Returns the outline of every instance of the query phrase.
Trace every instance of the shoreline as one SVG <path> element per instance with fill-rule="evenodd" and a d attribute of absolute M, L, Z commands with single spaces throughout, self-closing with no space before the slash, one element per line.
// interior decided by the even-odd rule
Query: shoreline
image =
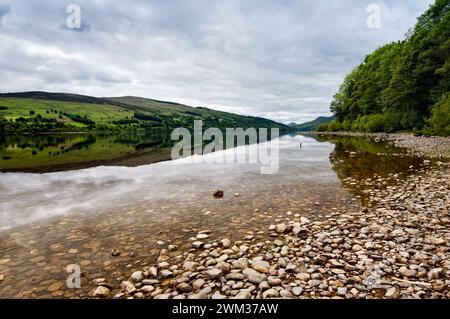
<path fill-rule="evenodd" d="M 386 141 L 392 143 L 394 146 L 406 149 L 410 155 L 423 156 L 434 158 L 450 158 L 450 137 L 434 136 L 417 136 L 412 133 L 373 133 L 351 132 L 313 132 L 311 133 L 319 135 L 339 136 L 360 137 L 364 137 L 376 140 L 377 141 Z"/>
<path fill-rule="evenodd" d="M 409 168 L 414 172 L 401 181 L 395 173 L 388 177 L 398 182 L 394 185 L 379 189 L 384 180 L 376 177 L 357 181 L 349 178 L 348 183 L 366 183 L 370 197 L 370 204 L 357 211 L 335 211 L 326 215 L 324 220 L 312 220 L 300 215 L 287 212 L 283 222 L 275 220 L 269 228 L 258 231 L 267 232 L 272 239 L 257 243 L 251 235 L 233 243 L 227 238 L 211 240 L 209 231 L 200 231 L 196 237 L 191 239 L 192 249 L 176 256 L 177 247 L 169 243 L 161 248 L 157 262 L 152 266 L 130 271 L 130 279 L 120 281 L 120 289 L 111 289 L 113 285 L 102 282 L 88 297 L 101 298 L 210 299 L 270 299 L 274 298 L 393 299 L 405 298 L 421 299 L 450 298 L 450 163 L 434 162 L 425 159 L 419 168 Z M 421 145 L 424 141 L 411 135 L 399 134 L 360 134 L 367 137 L 381 138 L 403 145 L 413 154 L 437 154 L 429 151 L 435 146 Z"/>

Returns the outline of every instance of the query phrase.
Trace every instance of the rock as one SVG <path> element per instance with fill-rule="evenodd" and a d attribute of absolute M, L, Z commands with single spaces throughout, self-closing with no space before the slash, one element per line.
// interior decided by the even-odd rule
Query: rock
<path fill-rule="evenodd" d="M 115 248 L 114 247 L 111 251 L 111 255 L 114 257 L 120 256 L 121 253 L 119 249 Z"/>
<path fill-rule="evenodd" d="M 170 251 L 174 251 L 178 250 L 178 246 L 176 245 L 168 245 L 168 250 Z"/>
<path fill-rule="evenodd" d="M 132 273 L 131 278 L 132 281 L 138 283 L 136 282 L 141 282 L 144 278 L 143 273 L 142 271 L 136 271 Z"/>
<path fill-rule="evenodd" d="M 271 298 L 275 298 L 279 296 L 278 291 L 272 288 L 270 289 L 269 289 L 264 292 L 263 292 L 262 296 L 264 299 Z"/>
<path fill-rule="evenodd" d="M 437 245 L 441 245 L 446 243 L 446 241 L 444 239 L 436 237 L 432 237 L 428 238 L 428 241 L 432 244 Z"/>
<path fill-rule="evenodd" d="M 234 297 L 230 299 L 250 299 L 251 297 L 251 292 L 247 289 L 243 289 L 245 290 L 242 290 Z"/>
<path fill-rule="evenodd" d="M 150 267 L 148 272 L 150 273 L 148 274 L 154 278 L 156 278 L 158 273 L 157 267 L 153 267 L 155 266 L 151 267 Z"/>
<path fill-rule="evenodd" d="M 242 273 L 232 272 L 225 276 L 225 277 L 227 280 L 240 281 L 244 280 L 246 278 Z"/>
<path fill-rule="evenodd" d="M 300 223 L 303 225 L 309 224 L 310 222 L 310 220 L 309 219 L 305 217 L 301 217 L 300 219 Z"/>
<path fill-rule="evenodd" d="M 359 246 L 361 245 L 356 244 L 354 245 L 353 245 L 352 249 L 355 253 L 356 252 L 363 250 L 363 247 Z"/>
<path fill-rule="evenodd" d="M 269 285 L 272 286 L 277 286 L 281 285 L 282 281 L 281 279 L 272 277 L 269 277 L 268 280 Z"/>
<path fill-rule="evenodd" d="M 165 299 L 170 299 L 171 295 L 172 294 L 160 294 L 156 296 L 155 295 L 154 299 L 162 299 L 167 300 Z"/>
<path fill-rule="evenodd" d="M 193 288 L 196 290 L 197 290 L 203 287 L 205 284 L 206 283 L 205 280 L 201 279 L 199 279 L 195 280 L 192 284 Z"/>
<path fill-rule="evenodd" d="M 134 294 L 133 298 L 136 299 L 142 299 L 144 298 L 144 294 L 140 292 L 138 292 Z"/>
<path fill-rule="evenodd" d="M 216 293 L 215 291 L 211 297 L 211 299 L 216 300 L 222 299 L 226 299 L 226 296 L 222 295 L 219 291 L 216 291 Z"/>
<path fill-rule="evenodd" d="M 155 243 L 159 246 L 162 246 L 166 243 L 163 241 L 159 240 Z"/>
<path fill-rule="evenodd" d="M 341 296 L 345 296 L 347 293 L 347 287 L 338 287 L 337 291 L 337 295 Z"/>
<path fill-rule="evenodd" d="M 153 286 L 149 285 L 146 285 L 142 287 L 141 288 L 140 290 L 145 294 L 149 294 L 151 293 L 156 289 Z"/>
<path fill-rule="evenodd" d="M 160 271 L 159 274 L 162 278 L 166 278 L 171 277 L 173 276 L 173 272 L 169 270 L 165 269 L 164 269 Z"/>
<path fill-rule="evenodd" d="M 96 297 L 107 297 L 109 296 L 111 291 L 107 288 L 102 286 L 98 286 L 93 293 L 93 296 Z"/>
<path fill-rule="evenodd" d="M 0 274 L 0 283 L 4 281 L 5 279 L 5 275 L 4 274 Z"/>
<path fill-rule="evenodd" d="M 300 280 L 305 281 L 310 279 L 311 277 L 312 276 L 308 273 L 298 273 L 297 275 L 296 273 L 296 278 L 298 278 Z"/>
<path fill-rule="evenodd" d="M 415 270 L 408 269 L 407 267 L 401 267 L 399 270 L 399 272 L 402 276 L 407 277 L 415 277 L 417 273 Z"/>
<path fill-rule="evenodd" d="M 199 249 L 203 247 L 204 245 L 204 243 L 199 241 L 196 241 L 192 243 L 192 247 L 196 249 Z"/>
<path fill-rule="evenodd" d="M 442 277 L 444 272 L 443 269 L 444 268 L 434 268 L 428 272 L 428 278 L 431 280 L 438 279 Z"/>
<path fill-rule="evenodd" d="M 123 281 L 120 286 L 123 292 L 128 295 L 132 294 L 137 291 L 136 290 L 135 286 L 129 281 Z"/>
<path fill-rule="evenodd" d="M 313 280 L 309 280 L 307 284 L 309 285 L 307 286 L 313 287 L 313 288 L 318 286 L 322 284 L 322 281 L 321 280 L 311 279 Z"/>
<path fill-rule="evenodd" d="M 193 289 L 189 284 L 185 283 L 181 283 L 177 286 L 177 290 L 182 292 L 183 293 L 188 293 L 192 291 Z"/>
<path fill-rule="evenodd" d="M 399 289 L 396 287 L 392 287 L 388 289 L 385 294 L 385 298 L 390 299 L 397 299 L 399 296 Z"/>
<path fill-rule="evenodd" d="M 284 289 L 279 292 L 280 297 L 285 298 L 291 298 L 293 297 L 292 293 L 287 290 L 288 289 Z"/>
<path fill-rule="evenodd" d="M 238 193 L 234 193 L 233 196 L 238 197 L 241 195 Z"/>
<path fill-rule="evenodd" d="M 198 265 L 198 263 L 197 262 L 187 261 L 185 262 L 184 262 L 183 266 L 182 266 L 184 270 L 188 271 L 192 271 L 196 269 Z"/>
<path fill-rule="evenodd" d="M 216 190 L 213 194 L 214 197 L 217 198 L 223 198 L 224 196 L 224 191 L 222 190 Z"/>
<path fill-rule="evenodd" d="M 214 279 L 218 278 L 222 275 L 222 271 L 220 269 L 216 268 L 211 268 L 213 269 L 210 269 L 205 272 L 206 276 L 210 279 Z"/>
<path fill-rule="evenodd" d="M 261 282 L 266 280 L 266 276 L 265 275 L 260 273 L 255 270 L 250 268 L 247 268 L 243 270 L 243 274 L 247 277 L 248 281 L 254 284 L 258 284 L 258 286 Z"/>
<path fill-rule="evenodd" d="M 283 233 L 287 230 L 287 226 L 284 224 L 280 224 L 276 225 L 276 231 L 279 233 Z"/>
<path fill-rule="evenodd" d="M 197 234 L 196 239 L 200 239 L 198 240 L 205 239 L 206 239 L 210 236 L 207 234 L 199 233 L 201 234 Z"/>
<path fill-rule="evenodd" d="M 220 242 L 223 248 L 227 248 L 231 245 L 231 241 L 229 239 L 225 238 L 226 239 L 222 239 L 221 242 Z"/>
<path fill-rule="evenodd" d="M 270 264 L 268 262 L 260 260 L 258 260 L 253 262 L 252 267 L 254 269 L 261 273 L 269 273 Z"/>
<path fill-rule="evenodd" d="M 300 296 L 302 294 L 303 290 L 303 288 L 299 286 L 297 286 L 292 289 L 292 293 L 296 296 Z"/>

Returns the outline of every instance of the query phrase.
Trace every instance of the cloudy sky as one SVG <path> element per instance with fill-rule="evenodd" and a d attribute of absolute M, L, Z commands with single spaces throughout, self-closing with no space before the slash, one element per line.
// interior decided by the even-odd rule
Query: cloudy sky
<path fill-rule="evenodd" d="M 433 0 L 387 0 L 379 2 L 359 0 L 174 0 L 123 1 L 0 0 L 0 92 L 37 90 L 77 93 L 98 96 L 113 96 L 132 95 L 179 102 L 194 106 L 203 106 L 242 114 L 265 117 L 284 122 L 311 120 L 317 116 L 329 114 L 329 103 L 346 73 L 361 62 L 364 56 L 383 44 L 401 39 L 423 11 L 431 4 Z M 68 4 L 78 4 L 81 9 L 81 29 L 67 28 Z M 381 6 L 381 27 L 377 29 L 367 27 L 368 6 L 374 3 Z"/>

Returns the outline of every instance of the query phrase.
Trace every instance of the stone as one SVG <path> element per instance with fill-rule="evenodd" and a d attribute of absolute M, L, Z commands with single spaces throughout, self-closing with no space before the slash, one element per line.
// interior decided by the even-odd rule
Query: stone
<path fill-rule="evenodd" d="M 337 291 L 337 295 L 341 296 L 345 296 L 347 293 L 347 287 L 338 287 Z"/>
<path fill-rule="evenodd" d="M 270 264 L 268 262 L 260 260 L 257 260 L 253 262 L 252 267 L 254 269 L 261 273 L 269 273 Z"/>
<path fill-rule="evenodd" d="M 296 296 L 300 296 L 302 294 L 303 290 L 304 289 L 300 286 L 295 286 L 297 287 L 292 288 L 292 293 Z"/>
<path fill-rule="evenodd" d="M 178 250 L 178 246 L 176 245 L 168 245 L 168 250 L 170 251 L 174 251 Z"/>
<path fill-rule="evenodd" d="M 226 299 L 226 296 L 222 295 L 219 291 L 215 291 L 211 297 L 211 299 L 215 300 Z"/>
<path fill-rule="evenodd" d="M 129 281 L 123 281 L 120 286 L 123 292 L 124 293 L 128 295 L 132 294 L 137 291 L 136 290 L 135 286 Z"/>
<path fill-rule="evenodd" d="M 160 271 L 159 270 L 159 274 L 162 278 L 166 278 L 171 277 L 173 276 L 173 272 L 169 270 L 165 269 L 164 269 Z"/>
<path fill-rule="evenodd" d="M 245 279 L 246 277 L 241 273 L 235 272 L 233 272 L 228 274 L 224 277 L 228 280 L 241 281 Z"/>
<path fill-rule="evenodd" d="M 222 239 L 220 243 L 222 244 L 220 245 L 224 248 L 226 248 L 230 247 L 231 243 L 231 241 L 229 239 L 225 238 L 226 239 Z"/>
<path fill-rule="evenodd" d="M 155 266 L 151 267 L 150 267 L 148 272 L 150 273 L 148 274 L 154 278 L 156 278 L 157 277 L 158 271 L 157 267 L 153 267 Z"/>
<path fill-rule="evenodd" d="M 210 269 L 205 272 L 206 276 L 210 279 L 214 279 L 218 278 L 222 275 L 222 271 L 220 269 L 216 268 L 211 268 L 213 269 Z"/>
<path fill-rule="evenodd" d="M 136 271 L 132 273 L 131 278 L 132 281 L 138 283 L 136 282 L 141 282 L 144 278 L 143 273 L 142 271 Z"/>
<path fill-rule="evenodd" d="M 5 275 L 4 274 L 0 274 L 0 283 L 4 281 L 5 279 Z"/>
<path fill-rule="evenodd" d="M 438 279 L 442 277 L 444 272 L 443 269 L 444 268 L 434 268 L 428 272 L 428 278 L 431 280 Z"/>
<path fill-rule="evenodd" d="M 197 262 L 187 261 L 185 262 L 184 262 L 183 266 L 182 266 L 184 270 L 188 271 L 192 271 L 196 269 L 198 265 L 198 263 Z"/>
<path fill-rule="evenodd" d="M 207 234 L 199 233 L 201 234 L 197 234 L 196 239 L 203 240 L 201 239 L 206 239 L 210 236 Z"/>
<path fill-rule="evenodd" d="M 216 190 L 215 192 L 214 190 L 213 196 L 216 198 L 223 198 L 224 196 L 224 191 L 222 190 Z"/>
<path fill-rule="evenodd" d="M 248 281 L 254 284 L 260 284 L 261 282 L 266 280 L 266 275 L 260 273 L 255 270 L 250 268 L 247 268 L 243 270 L 243 274 L 247 277 Z"/>
<path fill-rule="evenodd" d="M 120 256 L 121 253 L 119 249 L 115 248 L 114 247 L 111 251 L 111 255 L 114 257 Z"/>
<path fill-rule="evenodd" d="M 152 293 L 155 289 L 152 285 L 146 285 L 140 288 L 140 289 L 144 294 L 148 294 Z"/>
<path fill-rule="evenodd" d="M 231 298 L 232 299 L 250 299 L 251 297 L 251 292 L 247 289 L 243 289 L 245 290 L 241 290 L 236 296 Z"/>
<path fill-rule="evenodd" d="M 300 219 L 300 223 L 303 225 L 309 224 L 310 222 L 310 220 L 309 219 L 305 217 L 301 217 Z"/>
<path fill-rule="evenodd" d="M 390 299 L 397 299 L 399 296 L 399 289 L 396 287 L 392 287 L 388 289 L 385 294 L 385 298 Z"/>
<path fill-rule="evenodd" d="M 185 283 L 181 283 L 177 286 L 177 290 L 182 292 L 183 293 L 188 293 L 192 291 L 193 289 L 189 284 Z"/>
<path fill-rule="evenodd" d="M 192 284 L 193 288 L 196 290 L 197 290 L 203 287 L 205 284 L 206 283 L 205 280 L 201 279 L 199 279 L 195 280 Z"/>
<path fill-rule="evenodd" d="M 272 288 L 270 289 L 269 289 L 263 292 L 262 296 L 264 299 L 271 298 L 275 298 L 279 296 L 279 295 L 278 291 Z"/>
<path fill-rule="evenodd" d="M 204 243 L 200 241 L 196 241 L 192 243 L 192 247 L 196 249 L 199 249 L 203 247 L 204 245 Z"/>
<path fill-rule="evenodd" d="M 282 281 L 281 279 L 272 277 L 268 277 L 268 282 L 270 286 L 277 286 L 281 285 Z"/>
<path fill-rule="evenodd" d="M 96 297 L 107 297 L 109 296 L 111 291 L 107 288 L 102 286 L 98 286 L 93 293 L 93 296 Z"/>

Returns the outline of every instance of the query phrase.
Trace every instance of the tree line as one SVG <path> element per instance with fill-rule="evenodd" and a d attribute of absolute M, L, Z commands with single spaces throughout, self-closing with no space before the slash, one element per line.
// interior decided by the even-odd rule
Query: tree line
<path fill-rule="evenodd" d="M 354 69 L 347 75 L 333 99 L 330 108 L 335 115 L 336 119 L 328 124 L 321 125 L 318 130 L 341 131 L 391 132 L 400 131 L 413 131 L 417 133 L 439 135 L 450 135 L 450 0 L 436 0 L 424 14 L 418 18 L 416 25 L 406 35 L 404 40 L 382 46 L 365 58 L 364 62 Z"/>

